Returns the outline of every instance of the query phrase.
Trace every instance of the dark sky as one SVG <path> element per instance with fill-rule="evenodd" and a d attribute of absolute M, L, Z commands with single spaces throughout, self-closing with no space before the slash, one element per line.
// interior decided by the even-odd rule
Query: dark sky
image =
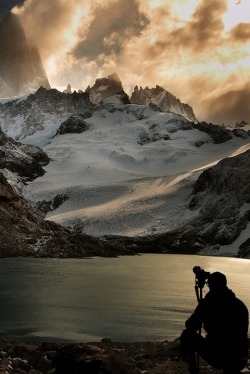
<path fill-rule="evenodd" d="M 0 0 L 0 20 L 2 20 L 9 12 L 13 7 L 17 5 L 21 5 L 24 1 L 25 0 Z"/>

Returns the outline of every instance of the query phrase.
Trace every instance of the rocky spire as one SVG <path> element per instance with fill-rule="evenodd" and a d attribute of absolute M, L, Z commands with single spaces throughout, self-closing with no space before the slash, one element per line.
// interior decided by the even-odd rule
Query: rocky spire
<path fill-rule="evenodd" d="M 45 88 L 50 88 L 50 86 L 46 73 L 42 64 L 41 58 L 37 47 L 30 45 L 27 40 L 22 26 L 17 15 L 10 13 L 0 22 L 0 91 L 0 97 L 10 97 L 18 95 L 26 94 L 38 89 L 41 85 Z"/>
<path fill-rule="evenodd" d="M 90 98 L 92 102 L 96 104 L 100 102 L 102 100 L 110 96 L 116 95 L 119 91 L 120 92 L 124 91 L 121 80 L 120 79 L 117 73 L 113 73 L 106 78 L 99 78 L 97 79 L 92 87 L 87 86 L 89 87 L 85 90 L 90 94 Z"/>
<path fill-rule="evenodd" d="M 146 105 L 150 103 L 153 103 L 159 106 L 160 109 L 164 112 L 171 112 L 176 113 L 181 115 L 190 121 L 197 122 L 197 120 L 193 111 L 192 107 L 187 104 L 182 103 L 179 99 L 163 88 L 158 85 L 154 88 L 149 88 L 147 87 L 138 89 L 138 86 L 135 87 L 130 99 L 132 103 L 142 105 Z"/>

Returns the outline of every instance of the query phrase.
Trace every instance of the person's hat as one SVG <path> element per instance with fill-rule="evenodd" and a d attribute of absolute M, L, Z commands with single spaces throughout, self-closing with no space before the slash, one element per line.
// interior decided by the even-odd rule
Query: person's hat
<path fill-rule="evenodd" d="M 222 289 L 227 287 L 227 279 L 225 275 L 223 273 L 219 272 L 215 272 L 211 274 L 210 274 L 208 278 L 208 285 L 211 290 Z"/>

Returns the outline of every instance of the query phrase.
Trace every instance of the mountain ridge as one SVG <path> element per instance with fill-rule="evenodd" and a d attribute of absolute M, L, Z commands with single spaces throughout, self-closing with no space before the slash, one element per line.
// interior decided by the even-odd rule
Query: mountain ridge
<path fill-rule="evenodd" d="M 177 98 L 169 92 L 163 88 L 158 85 L 154 88 L 150 88 L 146 87 L 144 88 L 140 87 L 140 88 L 136 85 L 132 93 L 131 98 L 131 102 L 137 104 L 142 105 L 146 105 L 150 103 L 153 103 L 159 106 L 160 109 L 164 112 L 173 112 L 181 115 L 190 121 L 198 122 L 196 117 L 191 106 L 183 103 Z"/>
<path fill-rule="evenodd" d="M 37 255 L 42 256 L 73 256 L 126 254 L 141 251 L 184 253 L 195 253 L 209 249 L 214 254 L 225 253 L 227 242 L 220 239 L 225 235 L 217 224 L 217 230 L 221 235 L 205 234 L 217 219 L 211 210 L 210 221 L 200 215 L 203 208 L 210 205 L 209 200 L 203 200 L 192 194 L 193 186 L 203 171 L 220 160 L 248 150 L 250 145 L 248 132 L 236 134 L 222 127 L 204 123 L 196 124 L 177 114 L 161 111 L 157 104 L 139 105 L 129 103 L 124 92 L 104 99 L 97 105 L 91 104 L 88 93 L 63 94 L 57 91 L 40 88 L 37 93 L 14 100 L 2 101 L 0 105 L 0 118 L 8 131 L 8 123 L 14 124 L 8 132 L 22 139 L 22 143 L 8 139 L 2 132 L 3 150 L 18 155 L 19 146 L 22 153 L 29 152 L 28 158 L 35 153 L 28 147 L 41 144 L 50 162 L 43 166 L 44 171 L 39 178 L 30 181 L 24 178 L 22 193 L 27 205 L 31 204 L 39 216 L 38 222 L 44 227 L 53 227 L 49 242 L 41 238 L 42 246 Z M 229 241 L 238 240 L 248 224 L 248 199 L 241 202 L 228 212 L 229 218 L 223 221 L 225 229 L 232 230 L 232 221 L 237 221 L 237 236 L 231 236 Z M 31 110 L 36 114 L 32 118 L 40 123 L 42 128 L 33 126 L 31 131 L 27 134 L 27 124 L 23 120 Z M 249 256 L 246 244 L 243 252 L 242 247 L 247 240 L 242 238 L 231 255 Z M 1 166 L 10 170 L 5 175 L 9 182 L 14 172 L 20 173 L 19 169 L 11 169 L 10 163 Z M 65 242 L 65 252 L 60 252 L 60 246 L 56 232 L 61 232 Z M 231 192 L 223 195 L 224 187 L 220 196 L 226 201 L 231 198 Z M 78 240 L 84 243 L 93 241 L 94 245 L 86 244 L 87 251 L 83 250 Z M 54 221 L 55 225 L 47 226 L 43 221 L 44 214 L 48 222 Z M 239 169 L 245 173 L 246 158 Z M 214 195 L 207 188 L 205 192 L 209 198 Z M 221 173 L 214 173 L 215 184 Z M 48 242 L 57 250 L 50 252 Z M 111 239 L 118 236 L 124 238 L 119 241 Z M 21 127 L 24 122 L 26 131 L 22 132 Z M 24 235 L 19 239 L 27 244 Z M 6 197 L 3 197 L 1 204 L 6 204 Z M 231 184 L 227 176 L 225 183 Z M 211 235 L 218 240 L 212 242 Z M 2 222 L 9 222 L 4 216 Z M 33 237 L 31 246 L 35 249 Z M 34 236 L 39 233 L 34 228 Z M 71 250 L 75 244 L 76 252 Z M 203 228 L 199 225 L 203 221 Z"/>
<path fill-rule="evenodd" d="M 49 133 L 52 131 L 51 138 L 55 135 L 57 129 L 53 126 L 54 120 L 58 125 L 62 122 L 75 113 L 84 112 L 85 108 L 92 108 L 88 93 L 74 93 L 70 95 L 59 91 L 55 89 L 48 89 L 40 87 L 36 92 L 13 100 L 8 100 L 7 102 L 4 100 L 0 101 L 0 124 L 4 132 L 13 137 L 17 140 L 21 140 L 25 138 L 27 143 L 28 137 L 33 135 L 33 133 L 46 131 L 43 123 L 51 123 L 47 130 Z"/>
<path fill-rule="evenodd" d="M 128 96 L 129 103 L 141 105 L 155 104 L 159 107 L 161 111 L 166 112 L 171 112 L 182 115 L 182 116 L 190 121 L 197 122 L 198 121 L 193 111 L 192 107 L 187 104 L 182 103 L 179 99 L 163 88 L 158 85 L 154 88 L 149 88 L 147 87 L 143 88 L 136 85 L 130 97 Z M 124 90 L 122 82 L 117 73 L 114 73 L 104 78 L 97 78 L 93 86 L 92 87 L 88 86 L 85 92 L 88 92 L 90 96 L 90 100 L 95 104 L 99 104 L 103 100 L 109 97 L 125 91 Z"/>

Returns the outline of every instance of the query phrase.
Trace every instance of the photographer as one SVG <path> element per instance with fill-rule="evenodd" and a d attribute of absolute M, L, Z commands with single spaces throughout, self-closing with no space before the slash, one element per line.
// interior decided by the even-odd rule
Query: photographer
<path fill-rule="evenodd" d="M 185 323 L 186 328 L 181 335 L 181 353 L 182 359 L 188 363 L 190 373 L 198 373 L 198 369 L 195 356 L 195 352 L 215 368 L 222 369 L 224 374 L 238 374 L 245 366 L 247 362 L 248 350 L 248 340 L 247 336 L 249 319 L 248 318 L 248 310 L 244 303 L 236 297 L 234 293 L 227 287 L 227 280 L 225 275 L 219 272 L 211 273 L 206 273 L 201 269 L 205 274 L 208 274 L 207 281 L 209 290 L 204 299 L 200 298 L 199 303 L 194 312 Z M 200 330 L 203 327 L 206 333 L 206 337 L 201 336 Z M 199 273 L 195 275 L 199 279 Z"/>

